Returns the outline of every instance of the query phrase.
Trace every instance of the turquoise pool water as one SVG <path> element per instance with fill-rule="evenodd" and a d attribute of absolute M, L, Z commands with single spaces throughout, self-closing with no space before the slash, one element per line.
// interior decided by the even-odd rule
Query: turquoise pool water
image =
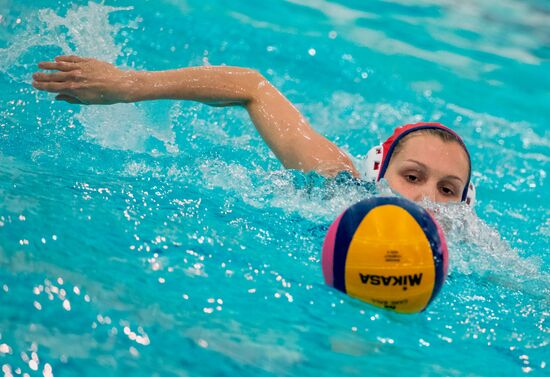
<path fill-rule="evenodd" d="M 353 376 L 357 375 L 450 376 L 547 375 L 549 358 L 549 264 L 550 214 L 548 185 L 550 98 L 550 8 L 546 1 L 447 0 L 357 1 L 296 0 L 263 2 L 174 0 L 85 2 L 5 1 L 0 2 L 0 221 L 0 366 L 4 376 L 234 376 Z M 52 101 L 52 95 L 37 92 L 29 85 L 36 63 L 63 52 L 97 57 L 128 67 L 156 70 L 203 64 L 222 64 L 252 67 L 262 72 L 305 113 L 315 128 L 358 158 L 400 123 L 437 119 L 461 132 L 472 153 L 478 190 L 477 218 L 460 205 L 438 208 L 450 245 L 450 275 L 438 297 L 425 313 L 399 316 L 361 303 L 324 286 L 319 258 L 322 241 L 329 224 L 345 207 L 371 194 L 363 188 L 284 170 L 259 138 L 243 109 L 218 109 L 192 103 L 166 101 L 99 107 L 77 107 Z"/>

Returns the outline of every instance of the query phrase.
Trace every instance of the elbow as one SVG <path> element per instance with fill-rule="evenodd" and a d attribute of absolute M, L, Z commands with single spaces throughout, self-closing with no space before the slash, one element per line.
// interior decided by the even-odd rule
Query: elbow
<path fill-rule="evenodd" d="M 247 80 L 249 85 L 249 90 L 248 88 L 249 95 L 247 99 L 247 104 L 258 101 L 266 92 L 271 85 L 270 83 L 259 71 L 251 69 L 249 72 L 249 79 Z"/>
<path fill-rule="evenodd" d="M 249 69 L 248 72 L 250 76 L 250 81 L 257 86 L 262 84 L 263 83 L 268 83 L 268 80 L 257 70 L 253 69 Z"/>

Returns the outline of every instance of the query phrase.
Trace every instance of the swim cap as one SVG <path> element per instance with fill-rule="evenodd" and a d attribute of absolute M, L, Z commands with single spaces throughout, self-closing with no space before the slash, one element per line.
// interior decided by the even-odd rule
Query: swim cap
<path fill-rule="evenodd" d="M 322 270 L 327 284 L 351 296 L 376 306 L 403 313 L 412 313 L 424 310 L 439 292 L 446 278 L 448 266 L 448 252 L 446 242 L 442 231 L 436 220 L 426 210 L 407 199 L 395 197 L 375 197 L 361 201 L 348 208 L 330 226 L 325 238 L 322 251 Z"/>
<path fill-rule="evenodd" d="M 388 167 L 392 155 L 399 142 L 407 135 L 413 132 L 425 129 L 437 129 L 445 131 L 455 136 L 466 152 L 470 165 L 467 181 L 460 200 L 465 202 L 472 207 L 475 201 L 475 186 L 470 182 L 471 176 L 471 158 L 464 142 L 460 136 L 448 127 L 436 122 L 419 122 L 421 123 L 407 124 L 395 129 L 393 134 L 381 145 L 374 147 L 368 152 L 365 160 L 362 166 L 362 175 L 369 180 L 378 181 L 383 178 Z"/>

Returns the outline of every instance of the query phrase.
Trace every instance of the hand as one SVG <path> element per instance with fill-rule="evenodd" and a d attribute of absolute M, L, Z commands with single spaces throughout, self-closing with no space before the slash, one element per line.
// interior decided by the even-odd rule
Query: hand
<path fill-rule="evenodd" d="M 56 100 L 77 104 L 110 104 L 128 101 L 133 81 L 132 76 L 133 72 L 123 71 L 108 63 L 94 59 L 75 56 L 57 56 L 54 62 L 42 62 L 38 64 L 38 68 L 55 71 L 51 73 L 38 72 L 33 74 L 33 87 L 40 90 L 57 93 Z"/>

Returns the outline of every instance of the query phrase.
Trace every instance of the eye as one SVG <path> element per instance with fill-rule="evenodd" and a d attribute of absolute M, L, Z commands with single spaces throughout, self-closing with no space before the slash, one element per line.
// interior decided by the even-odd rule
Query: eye
<path fill-rule="evenodd" d="M 407 168 L 400 171 L 400 175 L 402 179 L 406 182 L 410 184 L 420 184 L 426 180 L 426 175 L 423 171 L 416 169 Z"/>
<path fill-rule="evenodd" d="M 454 190 L 450 188 L 445 186 L 441 186 L 440 189 L 441 193 L 446 196 L 455 196 L 455 192 Z"/>
<path fill-rule="evenodd" d="M 419 177 L 417 175 L 411 174 L 405 174 L 404 176 L 406 180 L 407 181 L 411 183 L 418 183 L 419 181 Z"/>

